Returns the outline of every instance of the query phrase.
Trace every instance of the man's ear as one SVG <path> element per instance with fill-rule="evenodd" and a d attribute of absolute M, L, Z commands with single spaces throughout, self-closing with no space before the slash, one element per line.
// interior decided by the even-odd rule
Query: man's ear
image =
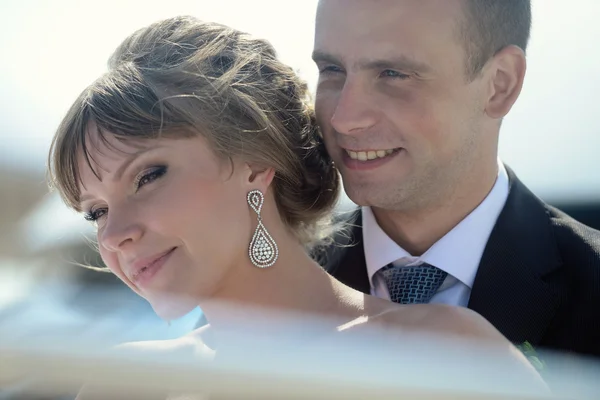
<path fill-rule="evenodd" d="M 247 184 L 250 190 L 256 189 L 260 190 L 263 194 L 266 193 L 274 178 L 275 174 L 274 168 L 270 167 L 266 167 L 255 164 L 247 164 L 246 184 Z"/>
<path fill-rule="evenodd" d="M 520 95 L 523 84 L 526 71 L 526 59 L 523 50 L 516 46 L 507 46 L 496 54 L 491 61 L 488 70 L 489 77 L 488 98 L 485 111 L 490 118 L 497 119 L 501 119 L 506 116 Z"/>

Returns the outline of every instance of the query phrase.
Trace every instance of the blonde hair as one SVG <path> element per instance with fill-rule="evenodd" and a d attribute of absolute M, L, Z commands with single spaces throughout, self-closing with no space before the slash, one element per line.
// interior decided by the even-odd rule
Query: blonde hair
<path fill-rule="evenodd" d="M 83 154 L 90 167 L 89 128 L 93 123 L 105 145 L 107 134 L 123 141 L 164 137 L 192 137 L 200 135 L 206 139 L 216 154 L 224 159 L 238 157 L 275 170 L 274 193 L 279 212 L 283 220 L 303 244 L 310 247 L 329 235 L 330 216 L 339 195 L 340 177 L 325 149 L 317 127 L 306 84 L 299 79 L 292 69 L 278 60 L 274 49 L 268 42 L 220 24 L 203 22 L 192 17 L 183 16 L 159 21 L 132 34 L 121 44 L 110 58 L 108 72 L 83 91 L 65 116 L 54 137 L 49 156 L 49 186 L 57 189 L 67 205 L 79 211 L 80 181 L 78 154 Z"/>

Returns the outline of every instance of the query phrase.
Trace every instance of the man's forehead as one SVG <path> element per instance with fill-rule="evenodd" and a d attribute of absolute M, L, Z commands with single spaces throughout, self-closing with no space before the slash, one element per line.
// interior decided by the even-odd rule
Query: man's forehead
<path fill-rule="evenodd" d="M 342 31 L 357 35 L 365 34 L 375 31 L 403 32 L 412 27 L 427 29 L 454 25 L 457 19 L 462 16 L 462 0 L 323 0 L 319 0 L 316 16 L 316 32 L 318 36 L 320 32 L 329 34 L 333 31 Z"/>
<path fill-rule="evenodd" d="M 367 0 L 327 0 L 321 0 L 317 14 L 314 47 L 314 58 L 333 62 L 334 60 L 347 66 L 384 61 L 388 64 L 396 64 L 401 66 L 422 65 L 435 65 L 445 60 L 462 57 L 462 42 L 457 39 L 456 20 L 452 15 L 452 6 L 442 0 L 376 0 L 372 4 Z M 447 4 L 439 7 L 448 10 L 438 10 L 430 5 L 424 6 L 419 3 L 434 3 Z M 413 68 L 417 70 L 425 70 L 431 68 Z M 399 59 L 411 62 L 397 62 Z M 451 3 L 455 0 L 446 0 Z"/>

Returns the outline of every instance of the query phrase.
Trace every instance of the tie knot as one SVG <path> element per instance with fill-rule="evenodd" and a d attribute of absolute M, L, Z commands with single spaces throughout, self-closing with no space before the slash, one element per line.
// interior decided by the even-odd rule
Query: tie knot
<path fill-rule="evenodd" d="M 437 267 L 424 263 L 416 266 L 395 266 L 391 264 L 381 269 L 381 274 L 387 285 L 391 301 L 402 304 L 419 304 L 428 303 L 440 287 L 448 274 Z"/>

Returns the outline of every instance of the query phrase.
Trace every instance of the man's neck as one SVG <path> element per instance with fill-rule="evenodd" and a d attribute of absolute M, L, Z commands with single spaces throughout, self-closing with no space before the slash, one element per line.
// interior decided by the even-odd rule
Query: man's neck
<path fill-rule="evenodd" d="M 488 195 L 495 184 L 498 172 L 498 165 L 495 163 L 479 173 L 477 177 L 466 177 L 462 179 L 463 185 L 456 187 L 445 196 L 442 201 L 425 207 L 402 210 L 386 210 L 372 206 L 372 211 L 379 226 L 390 238 L 410 254 L 414 256 L 420 256 L 449 232 L 474 210 L 475 210 Z"/>

